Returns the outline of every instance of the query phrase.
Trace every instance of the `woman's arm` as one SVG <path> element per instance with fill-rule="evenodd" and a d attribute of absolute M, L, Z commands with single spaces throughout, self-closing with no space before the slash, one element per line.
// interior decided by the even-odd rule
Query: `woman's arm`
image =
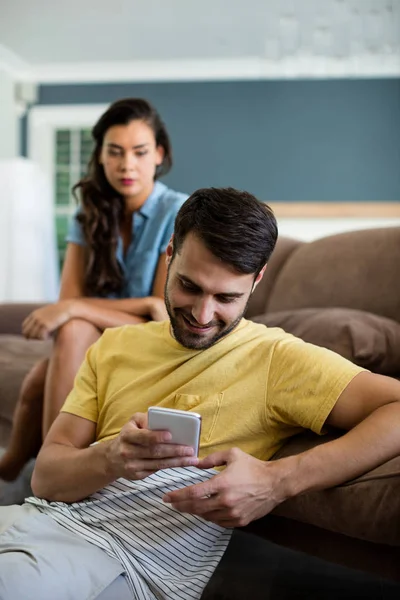
<path fill-rule="evenodd" d="M 60 294 L 60 300 L 56 303 L 37 309 L 27 317 L 23 324 L 22 331 L 26 338 L 45 339 L 53 332 L 73 318 L 78 318 L 88 321 L 102 331 L 106 328 L 119 326 L 127 324 L 137 324 L 149 320 L 166 320 L 168 316 L 163 299 L 155 295 L 143 298 L 110 299 L 106 298 L 89 298 L 84 296 L 84 272 L 85 248 L 76 244 L 69 243 L 68 246 L 62 274 Z M 159 293 L 164 290 L 166 276 L 165 253 L 159 259 L 153 290 Z"/>
<path fill-rule="evenodd" d="M 61 275 L 61 282 L 60 287 L 59 300 L 63 300 L 72 298 L 76 298 L 84 296 L 85 265 L 86 257 L 86 247 L 73 243 L 68 243 Z"/>
<path fill-rule="evenodd" d="M 103 309 L 111 309 L 137 316 L 143 317 L 147 317 L 153 320 L 163 320 L 169 318 L 164 303 L 164 291 L 167 275 L 166 255 L 164 252 L 159 259 L 157 267 L 151 296 L 140 298 L 109 299 L 105 298 L 85 298 L 84 301 L 88 306 L 94 306 Z M 81 315 L 78 316 L 85 318 Z"/>
<path fill-rule="evenodd" d="M 47 339 L 52 332 L 56 330 L 69 320 L 69 303 L 71 299 L 82 298 L 84 294 L 85 260 L 86 248 L 76 243 L 68 243 L 67 246 L 61 277 L 59 300 L 55 303 L 44 306 L 34 311 L 23 321 L 22 328 L 22 332 L 25 337 L 29 339 Z"/>
<path fill-rule="evenodd" d="M 159 259 L 154 281 L 153 290 L 153 295 L 148 297 L 140 298 L 106 299 L 108 298 L 76 298 L 71 300 L 69 310 L 72 318 L 80 318 L 89 321 L 95 325 L 102 331 L 106 328 L 130 323 L 134 324 L 145 321 L 149 319 L 158 321 L 167 319 L 168 315 L 163 298 L 167 274 L 166 255 L 162 254 Z"/>

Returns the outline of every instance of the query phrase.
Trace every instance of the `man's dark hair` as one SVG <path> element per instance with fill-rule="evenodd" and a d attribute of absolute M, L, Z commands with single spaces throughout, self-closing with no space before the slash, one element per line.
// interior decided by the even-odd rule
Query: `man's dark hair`
<path fill-rule="evenodd" d="M 278 233 L 276 220 L 272 210 L 267 204 L 261 202 L 249 193 L 231 188 L 204 188 L 196 191 L 189 197 L 178 212 L 175 222 L 173 252 L 173 256 L 179 252 L 186 237 L 189 233 L 195 234 L 213 255 L 230 265 L 238 272 L 242 274 L 254 273 L 256 277 L 262 268 L 267 262 L 275 246 Z"/>

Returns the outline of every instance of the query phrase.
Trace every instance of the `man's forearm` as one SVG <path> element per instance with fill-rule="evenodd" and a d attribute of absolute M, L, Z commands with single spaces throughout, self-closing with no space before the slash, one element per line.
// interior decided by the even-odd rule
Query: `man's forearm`
<path fill-rule="evenodd" d="M 107 458 L 107 450 L 110 442 L 103 442 L 87 448 L 81 449 L 54 443 L 50 444 L 43 449 L 37 459 L 32 479 L 32 489 L 35 495 L 50 501 L 75 502 L 85 498 L 112 482 L 118 477 L 116 473 L 112 473 Z"/>
<path fill-rule="evenodd" d="M 332 487 L 355 478 L 400 454 L 400 402 L 394 402 L 377 409 L 363 421 L 351 430 L 336 440 L 322 444 L 298 455 L 278 460 L 275 464 L 281 471 L 281 501 L 303 493 Z"/>

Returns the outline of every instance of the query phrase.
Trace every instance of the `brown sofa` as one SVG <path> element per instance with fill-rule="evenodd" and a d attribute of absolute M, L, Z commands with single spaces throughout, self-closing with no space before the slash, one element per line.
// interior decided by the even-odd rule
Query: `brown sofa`
<path fill-rule="evenodd" d="M 400 279 L 398 275 L 400 260 L 400 228 L 395 227 L 339 234 L 308 243 L 281 238 L 267 268 L 266 276 L 254 293 L 248 308 L 248 317 L 271 326 L 280 326 L 306 340 L 330 348 L 372 371 L 400 378 Z M 246 530 L 284 546 L 400 582 L 400 456 L 354 481 L 330 490 L 306 494 L 283 504 L 272 514 L 251 524 Z M 0 445 L 4 445 L 9 434 L 12 415 L 19 386 L 24 374 L 32 363 L 49 351 L 49 343 L 27 342 L 19 335 L 22 319 L 32 309 L 32 305 L 4 304 L 0 306 Z M 277 457 L 294 453 L 339 435 L 339 431 L 332 431 L 326 436 L 318 437 L 307 432 L 291 440 L 278 452 Z"/>

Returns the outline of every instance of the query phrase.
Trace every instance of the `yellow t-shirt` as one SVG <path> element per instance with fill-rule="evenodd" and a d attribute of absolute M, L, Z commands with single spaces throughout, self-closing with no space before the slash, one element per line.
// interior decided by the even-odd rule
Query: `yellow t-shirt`
<path fill-rule="evenodd" d="M 233 331 L 207 350 L 190 350 L 182 346 L 171 336 L 169 322 L 155 322 L 106 330 L 99 340 L 90 348 L 76 378 L 74 388 L 66 400 L 62 410 L 82 417 L 97 423 L 97 441 L 115 437 L 135 412 L 146 412 L 150 406 L 160 406 L 197 412 L 203 415 L 199 456 L 203 457 L 215 451 L 236 447 L 262 460 L 267 460 L 280 448 L 287 438 L 307 428 L 321 435 L 326 420 L 341 393 L 361 369 L 333 352 L 304 342 L 277 328 L 270 328 L 243 319 Z"/>

